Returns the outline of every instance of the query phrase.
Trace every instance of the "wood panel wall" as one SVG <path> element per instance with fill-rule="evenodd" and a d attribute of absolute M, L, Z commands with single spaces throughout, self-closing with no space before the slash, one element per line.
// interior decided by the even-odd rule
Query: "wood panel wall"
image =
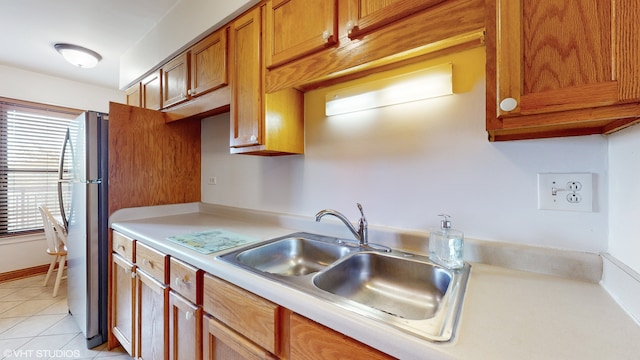
<path fill-rule="evenodd" d="M 161 205 L 201 201 L 201 153 L 200 120 L 188 120 L 166 123 L 166 114 L 157 111 L 110 102 L 109 122 L 109 215 L 122 208 Z"/>

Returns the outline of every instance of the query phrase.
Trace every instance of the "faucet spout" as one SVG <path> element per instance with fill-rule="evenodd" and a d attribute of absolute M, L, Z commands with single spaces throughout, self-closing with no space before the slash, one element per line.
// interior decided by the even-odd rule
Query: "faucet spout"
<path fill-rule="evenodd" d="M 356 239 L 357 239 L 360 246 L 368 246 L 368 229 L 367 231 L 368 224 L 363 212 L 362 206 L 358 203 L 357 205 L 360 211 L 361 215 L 359 222 L 359 227 L 357 230 L 354 226 L 343 214 L 338 211 L 330 209 L 321 210 L 317 213 L 315 218 L 316 222 L 320 222 L 323 217 L 327 215 L 331 215 L 336 217 L 342 221 L 353 234 Z"/>

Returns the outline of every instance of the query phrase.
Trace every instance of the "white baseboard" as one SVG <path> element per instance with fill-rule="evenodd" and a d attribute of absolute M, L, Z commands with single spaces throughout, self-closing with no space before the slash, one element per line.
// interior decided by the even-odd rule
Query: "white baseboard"
<path fill-rule="evenodd" d="M 611 255 L 606 253 L 602 255 L 603 259 L 603 276 L 601 284 L 620 306 L 640 325 L 640 274 Z"/>

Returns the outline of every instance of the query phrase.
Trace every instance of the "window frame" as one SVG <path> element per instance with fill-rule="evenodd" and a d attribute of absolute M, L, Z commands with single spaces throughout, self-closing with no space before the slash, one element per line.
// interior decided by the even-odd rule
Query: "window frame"
<path fill-rule="evenodd" d="M 69 117 L 69 122 L 84 112 L 84 110 L 40 103 L 3 97 L 0 97 L 0 126 L 0 130 L 8 128 L 6 121 L 8 119 L 7 112 L 12 110 L 16 110 L 29 113 L 31 115 L 42 115 L 54 117 Z M 0 144 L 0 215 L 4 214 L 8 214 L 8 185 L 9 170 L 7 157 L 7 143 L 3 140 Z M 43 229 L 31 229 L 12 231 L 10 233 L 6 222 L 0 222 L 0 239 L 22 236 L 41 232 Z M 34 168 L 18 171 L 24 173 L 35 172 L 38 170 Z M 50 209 L 57 212 L 57 209 Z M 1 186 L 6 184 L 7 186 Z"/>

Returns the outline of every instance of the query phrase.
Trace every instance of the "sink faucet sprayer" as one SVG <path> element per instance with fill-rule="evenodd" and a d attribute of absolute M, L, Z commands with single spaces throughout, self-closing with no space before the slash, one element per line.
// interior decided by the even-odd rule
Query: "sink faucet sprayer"
<path fill-rule="evenodd" d="M 361 214 L 361 217 L 358 222 L 359 226 L 357 230 L 350 221 L 343 214 L 338 211 L 329 209 L 322 210 L 317 213 L 315 218 L 317 223 L 326 215 L 331 215 L 336 217 L 342 221 L 353 234 L 358 241 L 359 247 L 364 248 L 375 250 L 381 250 L 387 252 L 391 250 L 384 246 L 377 245 L 373 248 L 368 242 L 368 223 L 364 214 L 362 205 L 359 203 L 356 204 Z"/>

